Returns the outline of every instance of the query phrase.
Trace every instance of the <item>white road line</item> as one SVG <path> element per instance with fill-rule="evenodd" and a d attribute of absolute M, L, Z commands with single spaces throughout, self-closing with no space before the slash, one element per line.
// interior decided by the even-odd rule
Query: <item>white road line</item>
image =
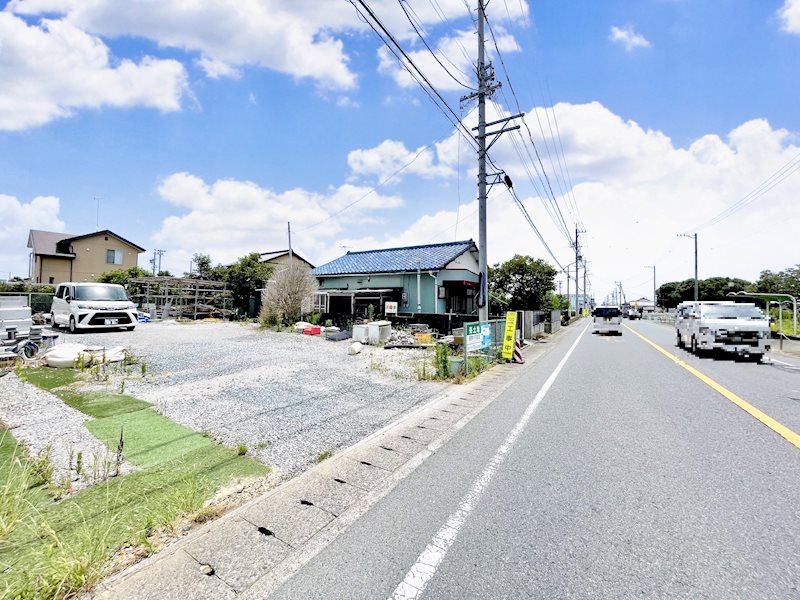
<path fill-rule="evenodd" d="M 434 575 L 467 519 L 518 437 L 549 390 L 591 323 L 590 321 L 575 341 L 528 406 L 522 416 L 500 446 L 481 474 L 462 499 L 458 507 L 448 518 L 444 525 L 439 529 L 423 552 L 391 595 L 391 600 L 417 600 L 421 598 L 427 585 Z"/>
<path fill-rule="evenodd" d="M 769 357 L 769 361 L 787 366 L 791 366 L 796 367 L 797 365 L 775 359 L 776 358 Z"/>

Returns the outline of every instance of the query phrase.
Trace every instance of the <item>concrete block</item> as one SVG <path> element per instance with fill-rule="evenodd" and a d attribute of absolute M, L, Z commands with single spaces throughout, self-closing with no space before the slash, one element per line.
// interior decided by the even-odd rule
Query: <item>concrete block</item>
<path fill-rule="evenodd" d="M 438 417 L 438 415 L 435 415 L 426 419 L 418 424 L 423 427 L 441 432 L 451 429 L 452 425 L 449 421 L 446 421 Z"/>
<path fill-rule="evenodd" d="M 215 575 L 206 575 L 201 570 L 201 564 L 180 549 L 172 555 L 134 574 L 113 587 L 95 595 L 98 600 L 122 600 L 134 598 L 138 600 L 185 600 L 189 598 L 193 600 L 222 600 L 235 597 L 235 591 Z"/>
<path fill-rule="evenodd" d="M 379 445 L 375 445 L 363 446 L 353 452 L 348 454 L 348 458 L 368 462 L 375 466 L 389 471 L 393 471 L 408 461 L 411 456 L 396 449 L 387 449 L 393 447 L 385 443 Z M 417 452 L 421 449 L 417 444 Z M 414 451 L 411 455 L 416 454 Z"/>
<path fill-rule="evenodd" d="M 363 496 L 366 492 L 362 489 L 348 483 L 343 479 L 344 483 L 336 481 L 332 477 L 317 473 L 313 473 L 304 477 L 288 490 L 289 494 L 300 500 L 306 500 L 338 517 L 350 506 Z"/>
<path fill-rule="evenodd" d="M 290 546 L 264 530 L 260 532 L 257 526 L 240 518 L 236 518 L 219 524 L 207 533 L 187 546 L 185 551 L 201 564 L 208 564 L 214 569 L 215 575 L 239 592 L 247 588 L 258 578 L 266 573 L 275 565 L 284 559 L 291 550 Z"/>
<path fill-rule="evenodd" d="M 269 497 L 262 500 L 246 510 L 240 517 L 254 524 L 273 531 L 277 538 L 295 548 L 301 545 L 329 523 L 334 517 L 331 513 L 313 505 L 302 504 L 300 500 L 284 492 Z"/>
<path fill-rule="evenodd" d="M 373 489 L 389 475 L 390 471 L 378 467 L 374 465 L 368 465 L 356 459 L 344 458 L 338 458 L 338 459 L 322 466 L 320 472 L 332 478 L 337 478 L 346 481 L 347 483 L 368 491 Z"/>
<path fill-rule="evenodd" d="M 416 439 L 411 438 L 411 436 L 402 437 L 406 433 L 392 434 L 381 438 L 380 444 L 392 449 L 394 451 L 404 454 L 410 458 L 426 448 L 426 443 Z"/>
<path fill-rule="evenodd" d="M 416 426 L 411 426 L 401 430 L 399 433 L 418 441 L 427 444 L 442 435 L 441 430 L 424 427 L 418 425 Z"/>

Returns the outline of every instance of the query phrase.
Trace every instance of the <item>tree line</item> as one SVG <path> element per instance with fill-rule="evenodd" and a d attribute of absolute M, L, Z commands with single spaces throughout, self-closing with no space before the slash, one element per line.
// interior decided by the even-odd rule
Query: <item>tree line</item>
<path fill-rule="evenodd" d="M 765 270 L 760 273 L 759 279 L 753 282 L 739 278 L 725 277 L 712 277 L 698 281 L 699 301 L 726 299 L 728 293 L 740 291 L 766 293 L 785 293 L 796 297 L 800 296 L 800 264 L 777 272 Z M 667 308 L 673 308 L 683 301 L 690 301 L 694 299 L 694 279 L 664 283 L 656 291 L 658 305 Z"/>

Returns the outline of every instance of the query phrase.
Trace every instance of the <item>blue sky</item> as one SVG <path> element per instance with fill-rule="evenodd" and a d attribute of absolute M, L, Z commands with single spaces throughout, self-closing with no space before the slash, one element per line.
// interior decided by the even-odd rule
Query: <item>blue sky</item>
<path fill-rule="evenodd" d="M 285 248 L 286 220 L 292 220 L 296 250 L 319 265 L 344 251 L 476 237 L 474 153 L 416 84 L 407 80 L 391 55 L 345 0 L 219 0 L 207 3 L 127 1 L 14 0 L 0 14 L 0 182 L 0 274 L 27 275 L 27 231 L 31 228 L 85 233 L 96 229 L 96 197 L 100 199 L 100 228 L 108 228 L 148 249 L 165 248 L 162 266 L 181 274 L 196 251 L 226 263 L 247 252 Z M 585 247 L 593 293 L 600 299 L 621 279 L 630 295 L 648 295 L 651 285 L 645 265 L 657 263 L 660 281 L 691 277 L 691 241 L 675 238 L 734 204 L 800 153 L 797 66 L 800 62 L 800 0 L 727 0 L 555 1 L 491 0 L 488 10 L 511 86 L 491 44 L 488 53 L 504 86 L 489 114 L 517 112 L 510 91 L 513 86 L 569 230 L 577 220 L 586 228 Z M 796 245 L 800 176 L 794 174 L 729 218 L 700 230 L 700 276 L 734 275 L 754 280 L 762 268 L 780 269 L 799 263 Z M 475 29 L 463 0 L 411 0 L 406 4 L 430 44 L 460 82 L 474 84 Z M 566 237 L 551 217 L 522 146 L 530 141 L 523 127 L 523 137 L 504 136 L 492 151 L 496 164 L 506 170 L 552 252 L 563 267 L 574 259 Z M 489 262 L 524 253 L 556 262 L 522 219 L 507 193 L 497 186 L 489 199 Z M 367 2 L 457 112 L 464 89 L 437 66 L 394 0 Z M 462 113 L 470 127 L 475 119 L 471 104 Z M 556 118 L 560 137 L 549 136 Z M 383 180 L 409 162 L 399 176 Z"/>

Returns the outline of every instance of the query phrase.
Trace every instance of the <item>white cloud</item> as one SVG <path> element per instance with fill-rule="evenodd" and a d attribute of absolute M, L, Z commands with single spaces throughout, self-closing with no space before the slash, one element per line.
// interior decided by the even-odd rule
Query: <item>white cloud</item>
<path fill-rule="evenodd" d="M 426 76 L 433 86 L 441 90 L 463 90 L 468 86 L 474 86 L 474 64 L 477 59 L 477 48 L 474 30 L 462 30 L 453 35 L 442 36 L 434 46 L 436 58 L 425 48 L 406 53 Z M 392 77 L 399 86 L 407 88 L 418 84 L 390 51 L 384 45 L 378 49 L 379 71 Z M 506 32 L 499 24 L 495 29 L 498 48 L 504 53 L 520 52 L 521 48 L 514 37 Z M 495 49 L 491 47 L 489 53 L 494 55 Z"/>
<path fill-rule="evenodd" d="M 159 60 L 146 56 L 138 64 L 129 60 L 113 61 L 103 41 L 89 35 L 65 21 L 44 19 L 38 26 L 28 24 L 22 19 L 7 12 L 0 12 L 0 79 L 3 91 L 0 97 L 0 129 L 19 130 L 44 124 L 56 118 L 68 116 L 76 109 L 85 108 L 145 106 L 163 111 L 177 111 L 186 85 L 185 72 L 181 64 L 173 60 Z"/>
<path fill-rule="evenodd" d="M 26 247 L 29 229 L 38 229 L 57 232 L 64 231 L 65 225 L 58 217 L 60 203 L 58 198 L 51 196 L 37 196 L 28 203 L 23 203 L 13 196 L 0 194 L 0 249 L 0 278 L 5 279 L 11 271 L 13 276 L 28 277 L 29 251 Z"/>
<path fill-rule="evenodd" d="M 426 178 L 451 176 L 455 174 L 455 170 L 449 165 L 436 160 L 434 151 L 430 148 L 421 147 L 416 150 L 408 150 L 402 142 L 391 140 L 386 140 L 377 146 L 369 149 L 359 149 L 352 151 L 348 154 L 348 163 L 354 176 L 367 177 L 373 177 L 378 181 L 382 181 L 391 175 L 401 170 L 389 183 L 398 183 L 404 175 L 413 174 Z"/>
<path fill-rule="evenodd" d="M 333 37 L 329 32 L 355 26 L 361 28 L 352 10 L 345 2 L 331 2 L 327 0 L 282 1 L 276 0 L 218 0 L 214 2 L 198 2 L 183 0 L 170 2 L 99 0 L 12 0 L 7 7 L 13 12 L 26 15 L 59 14 L 76 27 L 103 37 L 135 36 L 151 40 L 163 47 L 176 48 L 200 54 L 198 64 L 212 78 L 236 76 L 240 67 L 253 66 L 271 69 L 299 78 L 311 78 L 325 87 L 349 89 L 355 86 L 356 76 L 349 68 L 342 41 Z"/>
<path fill-rule="evenodd" d="M 796 34 L 800 34 L 800 0 L 785 0 L 783 6 L 778 10 L 777 14 L 781 23 L 781 29 L 786 32 Z"/>
<path fill-rule="evenodd" d="M 626 26 L 621 28 L 613 25 L 610 29 L 609 38 L 612 42 L 622 44 L 627 52 L 630 52 L 636 48 L 644 48 L 651 47 L 653 44 L 642 35 L 635 32 L 632 26 Z"/>
<path fill-rule="evenodd" d="M 709 133 L 684 148 L 676 147 L 663 132 L 645 129 L 633 121 L 623 119 L 598 103 L 575 105 L 563 103 L 555 106 L 566 160 L 582 220 L 588 229 L 584 239 L 592 280 L 599 301 L 611 290 L 614 281 L 623 280 L 627 295 L 652 296 L 652 277 L 643 265 L 656 263 L 658 283 L 692 277 L 693 245 L 675 236 L 702 224 L 739 200 L 799 153 L 796 134 L 772 127 L 764 118 L 743 123 L 724 136 Z M 780 270 L 796 263 L 796 231 L 800 216 L 800 172 L 796 172 L 754 203 L 724 221 L 699 231 L 699 276 L 729 275 L 755 280 L 762 269 Z M 458 234 L 454 234 L 455 210 L 431 211 L 403 230 L 365 237 L 349 236 L 344 244 L 360 249 L 478 237 L 474 202 L 461 208 Z M 494 186 L 489 204 L 489 262 L 505 260 L 516 253 L 528 253 L 552 262 L 501 186 Z M 543 206 L 506 134 L 492 150 L 495 161 L 512 175 L 516 189 L 548 243 L 564 266 L 574 260 L 574 254 Z M 545 150 L 557 141 L 538 139 L 540 152 L 564 216 L 571 223 L 570 210 L 562 195 L 558 165 L 552 166 Z M 454 145 L 440 144 L 438 158 L 447 165 L 456 155 Z"/>
<path fill-rule="evenodd" d="M 348 228 L 379 222 L 381 212 L 402 206 L 402 199 L 398 196 L 371 192 L 371 188 L 345 184 L 321 194 L 297 188 L 278 193 L 248 181 L 218 180 L 211 184 L 189 173 L 176 173 L 164 179 L 157 190 L 163 200 L 183 210 L 182 214 L 166 217 L 152 239 L 158 246 L 167 249 L 171 265 L 188 264 L 189 257 L 196 252 L 210 253 L 214 261 L 227 263 L 253 251 L 266 251 L 285 248 L 287 244 L 287 221 L 292 222 L 293 244 L 299 253 L 310 260 L 336 251 L 332 238 Z"/>

